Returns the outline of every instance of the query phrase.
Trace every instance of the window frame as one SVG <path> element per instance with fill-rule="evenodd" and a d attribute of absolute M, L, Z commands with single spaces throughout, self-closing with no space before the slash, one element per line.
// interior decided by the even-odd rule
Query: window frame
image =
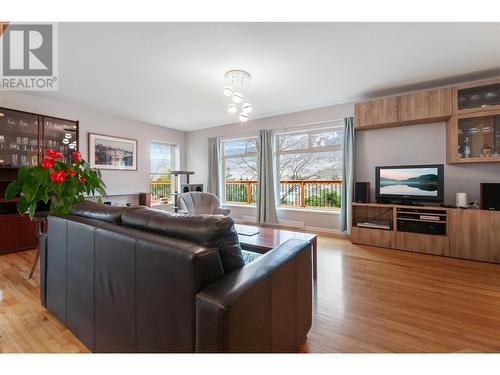
<path fill-rule="evenodd" d="M 177 168 L 179 159 L 179 145 L 175 143 L 166 141 L 158 140 L 151 140 L 148 142 L 149 156 L 148 154 L 149 170 L 149 183 L 151 184 L 152 180 L 151 176 L 153 175 L 152 168 L 151 147 L 154 143 L 155 144 L 170 146 L 171 150 L 170 152 L 171 162 L 171 172 Z M 168 200 L 168 203 L 173 203 L 174 199 L 174 195 L 171 195 Z M 172 190 L 174 181 L 170 177 L 170 188 L 172 192 Z M 154 202 L 160 202 L 160 200 L 156 200 L 150 199 Z M 151 185 L 149 191 L 151 192 Z M 154 159 L 157 160 L 159 159 Z"/>
<path fill-rule="evenodd" d="M 254 136 L 240 137 L 236 138 L 224 139 L 221 140 L 220 148 L 221 152 L 221 171 L 220 175 L 222 188 L 221 201 L 225 204 L 242 206 L 247 207 L 251 207 L 256 205 L 252 203 L 249 204 L 244 202 L 226 202 L 226 182 L 225 178 L 226 170 L 226 160 L 230 159 L 234 159 L 251 157 L 255 157 L 258 164 L 259 139 L 257 135 Z M 256 152 L 247 152 L 240 154 L 229 155 L 225 155 L 225 143 L 228 143 L 238 141 L 246 141 L 249 140 L 255 140 L 256 146 Z M 256 181 L 258 181 L 258 176 L 256 176 Z"/>
<path fill-rule="evenodd" d="M 280 156 L 290 154 L 320 153 L 323 152 L 342 152 L 343 148 L 343 142 L 337 145 L 313 147 L 312 144 L 312 137 L 316 134 L 339 130 L 343 133 L 344 129 L 342 123 L 336 124 L 332 121 L 332 125 L 319 128 L 284 131 L 276 133 L 275 138 L 275 151 L 274 155 L 275 175 L 275 196 L 276 208 L 286 210 L 288 209 L 304 211 L 311 210 L 318 210 L 325 209 L 322 207 L 318 208 L 310 207 L 289 207 L 281 205 L 280 186 L 281 181 L 280 176 Z M 308 147 L 299 149 L 289 150 L 279 150 L 280 137 L 286 135 L 302 135 L 307 133 L 308 137 Z M 333 208 L 327 210 L 331 212 L 338 212 L 341 208 Z"/>

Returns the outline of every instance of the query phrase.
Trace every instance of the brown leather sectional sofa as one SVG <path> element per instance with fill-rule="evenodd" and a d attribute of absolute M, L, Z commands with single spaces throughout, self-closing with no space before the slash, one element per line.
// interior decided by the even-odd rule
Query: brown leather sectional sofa
<path fill-rule="evenodd" d="M 74 207 L 70 215 L 49 217 L 49 231 L 41 240 L 41 303 L 59 319 L 93 352 L 294 352 L 305 340 L 311 325 L 312 301 L 311 252 L 309 242 L 291 240 L 263 255 L 249 253 L 241 250 L 232 218 L 222 216 L 175 214 L 148 209 L 143 207 L 122 208 L 87 203 Z"/>

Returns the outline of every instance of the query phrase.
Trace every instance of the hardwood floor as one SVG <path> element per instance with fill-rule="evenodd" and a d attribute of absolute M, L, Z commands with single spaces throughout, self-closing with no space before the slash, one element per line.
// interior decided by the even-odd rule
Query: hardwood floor
<path fill-rule="evenodd" d="M 318 259 L 318 277 L 314 303 L 313 326 L 306 344 L 300 349 L 304 352 L 500 352 L 500 265 L 463 260 L 363 246 L 353 245 L 346 239 L 321 236 L 319 240 Z M 4 294 L 4 300 L 0 304 L 0 352 L 86 352 L 87 350 L 70 332 L 39 304 L 38 272 L 31 281 L 26 280 L 34 254 L 34 250 L 20 253 L 0 256 L 0 288 Z"/>

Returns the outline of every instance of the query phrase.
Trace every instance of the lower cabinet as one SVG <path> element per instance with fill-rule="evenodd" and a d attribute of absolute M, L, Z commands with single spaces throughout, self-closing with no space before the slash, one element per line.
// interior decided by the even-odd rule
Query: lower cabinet
<path fill-rule="evenodd" d="M 23 250 L 32 249 L 37 246 L 37 239 L 35 225 L 26 215 L 10 214 L 6 215 L 0 215 L 0 254 L 8 253 Z"/>
<path fill-rule="evenodd" d="M 500 263 L 500 212 L 474 209 L 450 209 L 448 213 L 448 232 L 450 241 L 449 256 L 491 262 Z"/>
<path fill-rule="evenodd" d="M 398 212 L 407 215 L 415 211 L 406 212 L 397 211 L 402 208 L 408 210 L 407 206 L 353 203 L 353 225 L 351 235 L 351 243 L 437 255 L 496 263 L 500 263 L 500 211 L 492 211 L 476 209 L 468 209 L 450 208 L 446 209 L 433 207 L 418 207 L 422 210 L 436 210 L 440 216 L 447 216 L 441 222 L 446 224 L 446 235 L 437 235 L 409 232 L 397 230 L 397 220 L 428 221 L 423 219 L 410 219 L 404 216 L 398 219 Z M 357 222 L 366 219 L 383 217 L 390 223 L 393 230 L 375 229 L 355 226 Z"/>
<path fill-rule="evenodd" d="M 444 255 L 448 254 L 449 244 L 448 236 L 423 234 L 418 233 L 402 232 L 398 231 L 396 234 L 396 243 L 395 247 L 396 249 L 420 252 L 435 255 Z"/>
<path fill-rule="evenodd" d="M 357 227 L 353 227 L 351 233 L 351 239 L 353 243 L 383 247 L 394 248 L 395 240 L 395 232 L 392 230 L 385 230 L 366 228 Z"/>

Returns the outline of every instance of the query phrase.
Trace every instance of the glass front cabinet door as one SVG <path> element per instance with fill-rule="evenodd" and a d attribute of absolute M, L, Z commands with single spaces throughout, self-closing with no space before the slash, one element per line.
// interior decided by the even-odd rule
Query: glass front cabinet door
<path fill-rule="evenodd" d="M 5 167 L 18 168 L 22 166 L 34 166 L 38 164 L 39 156 L 39 115 L 0 108 L 0 168 Z"/>
<path fill-rule="evenodd" d="M 43 116 L 43 150 L 48 149 L 53 149 L 62 153 L 64 162 L 71 162 L 71 152 L 78 150 L 78 122 L 51 117 Z"/>
<path fill-rule="evenodd" d="M 447 155 L 448 163 L 473 163 L 500 162 L 500 80 L 495 81 L 488 81 L 482 84 L 468 85 L 457 87 L 454 91 L 454 113 L 447 125 Z"/>

